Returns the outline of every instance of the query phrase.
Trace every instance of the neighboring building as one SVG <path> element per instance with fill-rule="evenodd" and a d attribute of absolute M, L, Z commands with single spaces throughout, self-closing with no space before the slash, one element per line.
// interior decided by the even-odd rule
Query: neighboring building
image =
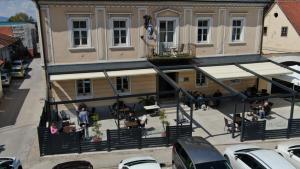
<path fill-rule="evenodd" d="M 156 65 L 179 86 L 189 91 L 199 91 L 210 96 L 219 88 L 223 93 L 227 92 L 203 74 L 194 70 L 194 66 L 200 66 L 201 69 L 225 84 L 239 91 L 244 91 L 248 88 L 257 85 L 259 89 L 266 89 L 270 92 L 271 85 L 233 65 L 245 63 L 247 68 L 254 69 L 266 76 L 270 76 L 279 74 L 292 73 L 260 57 L 260 51 L 264 8 L 270 2 L 266 0 L 240 0 L 222 1 L 208 0 L 204 2 L 200 0 L 174 1 L 112 1 L 94 0 L 87 2 L 72 0 L 36 0 L 41 7 L 41 26 L 43 31 L 44 55 L 48 64 L 49 84 L 51 88 L 48 93 L 56 101 L 70 101 L 104 97 L 114 96 L 115 92 L 110 86 L 114 86 L 119 96 L 132 94 L 174 92 L 171 86 L 158 76 L 152 65 Z M 90 106 L 104 106 L 113 104 L 116 100 L 86 103 Z M 135 103 L 137 98 L 123 99 L 127 103 Z M 111 80 L 112 84 L 107 82 L 107 75 Z M 70 110 L 74 106 L 66 105 Z M 170 97 L 170 95 L 162 96 L 160 97 Z"/>
<path fill-rule="evenodd" d="M 35 57 L 37 54 L 37 35 L 36 28 L 35 24 L 31 23 L 13 22 L 0 22 L 0 33 L 5 34 L 9 36 L 15 37 L 21 39 L 24 47 L 26 48 L 30 57 Z M 23 57 L 25 56 L 20 56 Z"/>
<path fill-rule="evenodd" d="M 10 37 L 12 36 L 8 36 L 4 34 L 2 34 L 0 32 L 0 60 L 1 60 L 0 62 L 2 65 L 3 61 L 11 61 L 11 59 L 13 55 L 14 52 L 13 51 L 16 47 L 20 41 L 16 38 Z"/>
<path fill-rule="evenodd" d="M 281 53 L 293 53 L 300 52 L 300 11 L 300 1 L 296 0 L 277 0 L 271 7 L 266 14 L 265 17 L 263 32 L 263 45 L 262 49 L 264 54 Z M 296 56 L 300 56 L 297 53 Z"/>

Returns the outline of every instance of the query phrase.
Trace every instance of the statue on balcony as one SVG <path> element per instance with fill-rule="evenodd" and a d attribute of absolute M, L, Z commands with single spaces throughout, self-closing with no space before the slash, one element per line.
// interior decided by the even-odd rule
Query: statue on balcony
<path fill-rule="evenodd" d="M 149 15 L 145 15 L 144 17 L 143 15 L 144 21 L 145 19 L 144 26 L 147 31 L 147 38 L 150 40 L 154 39 L 153 38 L 153 31 L 154 33 L 153 27 L 151 23 L 152 17 Z"/>

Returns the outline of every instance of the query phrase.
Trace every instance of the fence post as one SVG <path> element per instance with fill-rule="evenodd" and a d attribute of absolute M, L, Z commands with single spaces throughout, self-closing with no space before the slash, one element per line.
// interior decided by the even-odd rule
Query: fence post
<path fill-rule="evenodd" d="M 138 128 L 138 133 L 137 138 L 138 136 L 139 147 L 137 148 L 141 149 L 142 147 L 142 129 L 140 128 Z"/>
<path fill-rule="evenodd" d="M 288 123 L 287 136 L 288 140 L 290 137 L 291 129 L 292 123 L 292 119 L 288 119 Z"/>
<path fill-rule="evenodd" d="M 266 128 L 266 120 L 264 120 L 263 123 L 263 130 L 264 128 L 262 136 L 262 140 L 265 140 L 265 136 Z"/>
<path fill-rule="evenodd" d="M 166 146 L 168 147 L 170 143 L 170 133 L 169 126 L 166 126 L 166 137 L 167 141 Z"/>
<path fill-rule="evenodd" d="M 81 154 L 82 153 L 81 148 L 81 134 L 80 133 L 76 133 L 76 138 L 78 139 L 77 143 L 78 143 L 79 148 L 78 152 L 79 150 L 79 154 Z"/>
<path fill-rule="evenodd" d="M 111 151 L 111 147 L 110 138 L 110 131 L 111 130 L 107 129 L 107 146 L 109 153 Z"/>

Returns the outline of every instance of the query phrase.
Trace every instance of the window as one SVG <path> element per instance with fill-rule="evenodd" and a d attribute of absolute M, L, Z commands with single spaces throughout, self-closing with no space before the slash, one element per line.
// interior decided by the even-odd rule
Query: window
<path fill-rule="evenodd" d="M 90 96 L 91 94 L 91 80 L 87 79 L 83 79 L 85 80 L 77 80 L 77 96 Z"/>
<path fill-rule="evenodd" d="M 196 86 L 206 86 L 207 85 L 205 76 L 201 73 L 197 72 L 196 75 Z"/>
<path fill-rule="evenodd" d="M 211 19 L 209 18 L 199 18 L 198 21 L 198 26 L 197 39 L 198 43 L 208 43 L 210 39 L 210 31 Z"/>
<path fill-rule="evenodd" d="M 281 30 L 281 35 L 282 37 L 286 37 L 288 32 L 288 27 L 282 27 Z"/>
<path fill-rule="evenodd" d="M 125 76 L 123 77 L 117 77 L 116 79 L 116 83 L 117 91 L 123 93 L 129 92 L 130 91 L 129 84 L 129 77 Z"/>
<path fill-rule="evenodd" d="M 231 40 L 233 42 L 243 41 L 244 27 L 244 18 L 233 18 L 232 21 L 232 25 Z"/>
<path fill-rule="evenodd" d="M 180 158 L 186 167 L 188 169 L 194 169 L 194 167 L 193 163 L 190 158 L 187 154 L 185 150 L 184 150 L 180 144 L 177 143 L 174 145 L 176 149 L 176 151 L 178 154 Z"/>
<path fill-rule="evenodd" d="M 265 169 L 265 167 L 264 167 L 256 160 L 252 157 L 248 155 L 244 154 L 239 154 L 237 157 L 248 166 L 251 168 L 260 169 Z"/>
<path fill-rule="evenodd" d="M 268 27 L 264 27 L 263 30 L 263 35 L 266 36 L 267 36 L 267 32 L 268 28 L 267 30 Z"/>
<path fill-rule="evenodd" d="M 239 79 L 231 79 L 233 80 L 229 80 L 229 81 L 231 85 L 240 84 L 241 80 Z"/>
<path fill-rule="evenodd" d="M 229 165 L 227 161 L 216 161 L 212 162 L 209 162 L 196 164 L 196 169 L 232 169 L 230 165 Z"/>
<path fill-rule="evenodd" d="M 75 18 L 70 18 L 69 23 L 70 27 L 71 39 L 71 46 L 76 48 L 77 47 L 90 47 L 90 41 L 89 18 L 85 17 L 77 18 L 77 17 Z"/>
<path fill-rule="evenodd" d="M 112 27 L 113 31 L 112 32 L 113 42 L 113 46 L 129 46 L 129 18 L 125 18 L 121 17 L 123 18 L 112 18 Z"/>

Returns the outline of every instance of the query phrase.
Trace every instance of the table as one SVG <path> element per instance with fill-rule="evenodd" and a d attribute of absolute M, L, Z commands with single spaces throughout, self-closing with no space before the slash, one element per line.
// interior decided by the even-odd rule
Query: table
<path fill-rule="evenodd" d="M 138 127 L 139 126 L 138 121 L 129 121 L 125 120 L 124 123 L 127 128 L 131 128 Z"/>
<path fill-rule="evenodd" d="M 150 105 L 148 106 L 144 106 L 144 108 L 147 112 L 152 111 L 153 111 L 153 114 L 152 112 L 150 116 L 154 116 L 158 115 L 158 110 L 161 108 L 157 105 Z"/>

